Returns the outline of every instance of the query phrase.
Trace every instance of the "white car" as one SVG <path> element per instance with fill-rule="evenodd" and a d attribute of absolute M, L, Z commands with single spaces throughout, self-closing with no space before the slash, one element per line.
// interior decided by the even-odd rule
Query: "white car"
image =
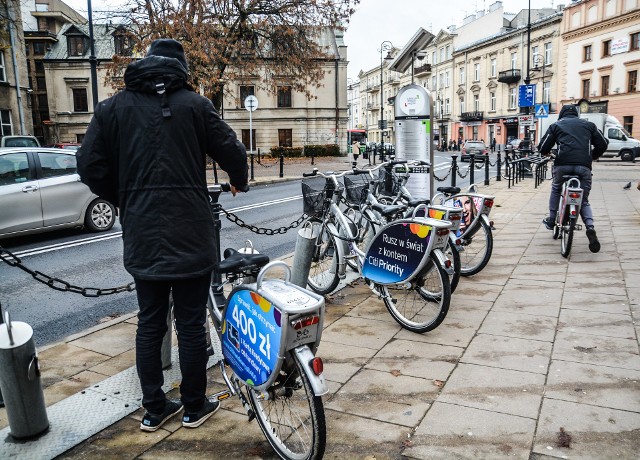
<path fill-rule="evenodd" d="M 0 148 L 0 239 L 72 227 L 84 227 L 91 231 L 98 232 L 111 229 L 116 219 L 116 210 L 113 205 L 92 193 L 86 185 L 81 182 L 76 170 L 76 159 L 74 151 L 65 149 L 40 148 L 36 147 L 30 148 Z"/>

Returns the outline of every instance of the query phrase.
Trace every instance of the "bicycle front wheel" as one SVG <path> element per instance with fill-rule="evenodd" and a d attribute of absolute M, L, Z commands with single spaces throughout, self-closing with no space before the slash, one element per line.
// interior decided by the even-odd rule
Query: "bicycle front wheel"
<path fill-rule="evenodd" d="M 338 243 L 337 238 L 329 233 L 326 227 L 319 221 L 313 222 L 321 225 L 320 231 L 315 241 L 315 246 L 308 278 L 308 286 L 315 292 L 321 295 L 325 295 L 331 293 L 337 286 L 339 282 L 337 245 Z"/>
<path fill-rule="evenodd" d="M 565 225 L 562 226 L 561 233 L 561 255 L 566 258 L 569 256 L 571 249 L 576 221 L 577 220 L 573 218 L 565 219 Z"/>
<path fill-rule="evenodd" d="M 413 332 L 422 333 L 430 331 L 440 325 L 446 316 L 450 303 L 451 291 L 449 277 L 437 258 L 431 254 L 423 272 L 407 283 L 386 286 L 378 285 L 378 289 L 388 310 L 394 319 L 404 328 Z"/>
<path fill-rule="evenodd" d="M 451 288 L 451 293 L 455 292 L 457 286 L 460 278 L 461 270 L 461 261 L 460 254 L 455 244 L 454 244 L 449 240 L 445 249 L 444 253 L 446 258 L 451 261 L 454 272 L 452 275 L 449 275 L 450 286 Z"/>
<path fill-rule="evenodd" d="M 461 276 L 471 276 L 480 272 L 488 263 L 492 253 L 493 243 L 491 228 L 482 218 L 480 221 L 481 228 L 478 229 L 473 236 L 467 237 L 463 234 L 461 238 L 461 247 L 460 251 L 461 263 Z"/>
<path fill-rule="evenodd" d="M 266 438 L 276 453 L 283 459 L 302 460 L 321 459 L 324 454 L 326 443 L 326 425 L 323 405 L 321 397 L 314 395 L 310 382 L 304 372 L 297 356 L 292 350 L 287 356 L 279 377 L 269 389 L 261 392 L 248 387 L 249 400 L 261 429 Z"/>

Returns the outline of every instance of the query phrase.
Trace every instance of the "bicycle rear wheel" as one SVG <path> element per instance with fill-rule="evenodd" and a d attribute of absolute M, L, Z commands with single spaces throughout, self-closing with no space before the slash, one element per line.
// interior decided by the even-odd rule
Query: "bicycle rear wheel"
<path fill-rule="evenodd" d="M 461 238 L 461 248 L 460 252 L 461 262 L 461 276 L 471 276 L 480 272 L 486 266 L 490 259 L 492 253 L 493 243 L 493 239 L 491 229 L 485 221 L 481 218 L 480 223 L 481 227 L 477 230 L 473 236 L 467 237 L 463 234 Z"/>
<path fill-rule="evenodd" d="M 284 459 L 307 460 L 322 458 L 325 450 L 326 442 L 326 425 L 322 398 L 314 395 L 310 382 L 304 372 L 297 356 L 292 350 L 288 354 L 278 379 L 268 390 L 260 392 L 248 387 L 249 400 L 261 429 L 267 440 L 278 455 Z"/>
<path fill-rule="evenodd" d="M 561 255 L 566 258 L 569 256 L 571 249 L 576 221 L 578 219 L 572 218 L 565 218 L 565 225 L 562 226 L 561 233 Z"/>
<path fill-rule="evenodd" d="M 449 240 L 445 249 L 444 253 L 448 260 L 450 260 L 454 271 L 453 275 L 449 275 L 450 285 L 451 289 L 451 293 L 455 292 L 457 286 L 460 278 L 461 270 L 461 261 L 460 254 L 456 246 Z"/>
<path fill-rule="evenodd" d="M 394 319 L 404 328 L 413 332 L 422 333 L 432 330 L 441 324 L 447 314 L 450 302 L 451 292 L 449 277 L 437 258 L 432 253 L 423 271 L 423 272 L 409 282 L 403 284 L 386 286 L 378 285 L 378 289 L 388 310 Z"/>
<path fill-rule="evenodd" d="M 358 217 L 354 221 L 353 233 L 357 233 L 357 239 L 356 244 L 359 250 L 363 251 L 372 239 L 375 234 L 375 230 L 374 225 L 361 214 L 358 211 Z M 356 272 L 358 271 L 358 256 L 354 254 L 349 254 L 346 258 L 347 265 Z"/>
<path fill-rule="evenodd" d="M 337 238 L 329 233 L 326 227 L 318 220 L 311 221 L 322 226 L 316 239 L 314 252 L 309 273 L 308 282 L 309 287 L 315 292 L 321 295 L 325 295 L 331 293 L 337 286 L 339 282 L 337 245 L 338 243 Z"/>

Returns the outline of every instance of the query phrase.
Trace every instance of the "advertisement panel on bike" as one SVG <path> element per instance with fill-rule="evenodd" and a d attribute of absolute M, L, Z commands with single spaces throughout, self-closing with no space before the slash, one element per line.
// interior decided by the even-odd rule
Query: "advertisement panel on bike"
<path fill-rule="evenodd" d="M 277 376 L 277 371 L 286 351 L 306 343 L 312 344 L 312 351 L 320 339 L 322 328 L 321 315 L 312 315 L 315 321 L 311 320 L 295 328 L 295 334 L 286 335 L 290 328 L 286 327 L 293 314 L 317 313 L 324 303 L 322 299 L 293 285 L 277 280 L 268 280 L 263 283 L 260 293 L 244 287 L 234 289 L 229 297 L 222 326 L 222 350 L 226 361 L 240 380 L 258 389 L 268 387 Z"/>
<path fill-rule="evenodd" d="M 417 274 L 424 265 L 438 237 L 438 230 L 445 228 L 443 243 L 446 244 L 446 236 L 451 225 L 449 222 L 426 218 L 417 218 L 419 219 L 395 221 L 382 228 L 370 244 L 366 252 L 362 269 L 362 276 L 374 282 L 383 285 L 395 284 L 409 280 Z"/>

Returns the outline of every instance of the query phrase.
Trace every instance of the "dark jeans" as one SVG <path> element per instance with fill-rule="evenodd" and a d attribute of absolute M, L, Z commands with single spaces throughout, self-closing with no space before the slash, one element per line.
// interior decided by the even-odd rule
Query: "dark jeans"
<path fill-rule="evenodd" d="M 143 394 L 142 403 L 146 410 L 153 413 L 162 413 L 166 403 L 166 397 L 162 387 L 164 381 L 161 358 L 161 348 L 163 337 L 167 330 L 167 317 L 169 306 L 169 296 L 172 291 L 174 303 L 174 315 L 178 339 L 180 368 L 182 377 L 180 388 L 181 398 L 186 412 L 198 412 L 205 402 L 206 380 L 206 365 L 208 360 L 206 334 L 204 325 L 206 318 L 206 305 L 210 280 L 210 275 L 197 278 L 171 281 L 151 281 L 135 279 L 139 308 L 136 341 L 136 363 Z"/>
<path fill-rule="evenodd" d="M 592 183 L 592 173 L 591 169 L 585 166 L 573 165 L 562 165 L 553 167 L 553 180 L 549 202 L 549 218 L 554 221 L 557 214 L 563 181 L 562 176 L 567 175 L 575 175 L 579 177 L 580 183 L 583 190 L 583 195 L 581 209 L 580 213 L 585 226 L 589 226 L 593 225 L 593 217 L 592 210 L 588 201 Z"/>

